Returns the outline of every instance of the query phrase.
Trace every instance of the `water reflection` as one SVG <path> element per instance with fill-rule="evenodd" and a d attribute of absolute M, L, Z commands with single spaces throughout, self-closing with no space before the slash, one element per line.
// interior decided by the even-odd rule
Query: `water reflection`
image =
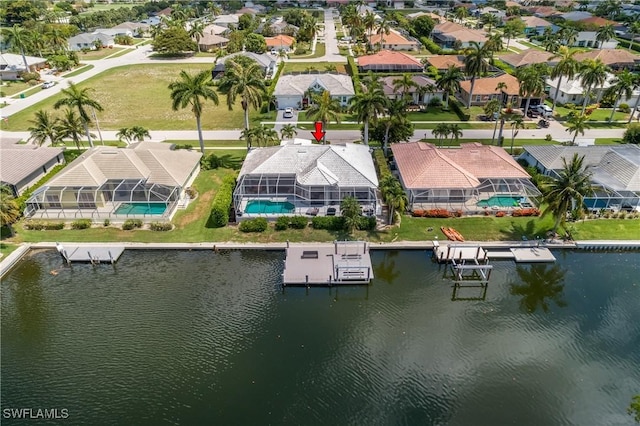
<path fill-rule="evenodd" d="M 548 264 L 534 264 L 529 267 L 516 266 L 516 272 L 521 284 L 510 283 L 510 294 L 517 296 L 521 296 L 520 305 L 521 310 L 529 313 L 533 313 L 540 309 L 547 314 L 550 308 L 549 302 L 553 302 L 557 306 L 563 308 L 567 306 L 567 302 L 563 300 L 564 282 L 566 271 L 558 265 L 549 266 Z"/>
<path fill-rule="evenodd" d="M 394 280 L 400 276 L 400 272 L 396 268 L 396 264 L 395 259 L 398 255 L 398 251 L 393 250 L 391 251 L 385 251 L 384 255 L 383 260 L 376 265 L 374 265 L 374 275 L 376 279 L 382 280 L 389 284 L 392 284 Z"/>

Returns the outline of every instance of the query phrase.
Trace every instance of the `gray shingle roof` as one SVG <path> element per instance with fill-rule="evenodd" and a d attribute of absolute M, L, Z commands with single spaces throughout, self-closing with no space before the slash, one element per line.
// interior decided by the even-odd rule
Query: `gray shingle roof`
<path fill-rule="evenodd" d="M 344 145 L 296 145 L 292 144 L 270 147 L 253 149 L 247 156 L 239 175 L 258 175 L 295 174 L 298 182 L 303 185 L 336 185 L 340 187 L 356 186 L 361 187 L 377 187 L 378 183 L 377 177 L 371 156 L 367 146 L 348 143 Z"/>
<path fill-rule="evenodd" d="M 355 95 L 352 80 L 350 76 L 342 74 L 303 74 L 299 75 L 281 75 L 274 90 L 274 96 L 291 95 L 302 95 L 313 85 L 317 82 L 321 86 L 331 93 L 332 96 L 351 96 Z"/>

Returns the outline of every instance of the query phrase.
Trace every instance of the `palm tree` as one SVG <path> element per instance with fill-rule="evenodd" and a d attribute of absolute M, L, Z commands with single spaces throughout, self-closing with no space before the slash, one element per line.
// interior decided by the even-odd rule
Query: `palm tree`
<path fill-rule="evenodd" d="M 168 88 L 171 90 L 172 109 L 175 111 L 191 106 L 191 110 L 195 116 L 201 152 L 204 154 L 204 142 L 202 133 L 201 120 L 205 100 L 210 100 L 217 106 L 219 102 L 218 97 L 209 70 L 204 70 L 195 75 L 188 74 L 186 71 L 182 70 L 179 75 L 180 79 L 169 84 Z"/>
<path fill-rule="evenodd" d="M 64 97 L 55 102 L 54 108 L 58 109 L 64 106 L 76 109 L 82 122 L 90 147 L 94 147 L 89 129 L 89 124 L 91 120 L 87 111 L 87 108 L 92 108 L 98 111 L 103 111 L 103 107 L 94 99 L 90 97 L 89 92 L 93 89 L 87 88 L 82 89 L 72 82 L 70 82 L 69 87 L 61 91 Z"/>
<path fill-rule="evenodd" d="M 27 42 L 34 54 L 36 54 L 42 58 L 42 52 L 46 47 L 46 38 L 43 32 L 39 31 L 32 31 L 28 34 L 28 38 Z"/>
<path fill-rule="evenodd" d="M 559 226 L 564 220 L 568 211 L 582 206 L 584 197 L 592 193 L 593 189 L 590 182 L 591 174 L 584 165 L 584 156 L 579 156 L 576 152 L 569 162 L 563 157 L 563 168 L 559 173 L 557 178 L 546 182 L 543 188 L 544 197 L 548 207 L 545 209 L 544 214 L 552 214 L 555 218 L 555 222 L 552 230 L 555 234 Z"/>
<path fill-rule="evenodd" d="M 278 136 L 276 131 L 272 128 L 267 127 L 262 124 L 249 130 L 243 130 L 242 134 L 243 138 L 251 138 L 256 141 L 258 146 L 268 146 L 274 144 L 278 141 Z"/>
<path fill-rule="evenodd" d="M 449 135 L 451 130 L 449 124 L 447 123 L 438 123 L 434 128 L 432 131 L 432 135 L 440 140 L 439 145 L 441 148 L 442 146 L 442 141 L 444 138 L 448 138 Z"/>
<path fill-rule="evenodd" d="M 326 131 L 326 126 L 329 122 L 334 121 L 339 125 L 341 121 L 340 115 L 342 108 L 338 99 L 336 98 L 332 98 L 329 91 L 324 90 L 320 96 L 316 94 L 312 95 L 313 103 L 307 110 L 307 118 L 316 121 L 322 122 L 324 131 Z M 326 132 L 323 141 L 324 145 L 326 142 Z"/>
<path fill-rule="evenodd" d="M 631 111 L 629 115 L 629 120 L 628 118 L 627 125 L 629 125 L 630 124 L 633 118 L 635 110 L 636 111 L 640 111 L 640 97 L 639 95 L 636 99 L 635 105 Z M 635 75 L 634 81 L 634 85 L 633 89 L 634 91 L 638 89 L 640 89 L 640 75 Z"/>
<path fill-rule="evenodd" d="M 133 126 L 130 130 L 132 139 L 140 142 L 144 141 L 145 138 L 151 138 L 149 131 L 149 130 L 141 126 Z"/>
<path fill-rule="evenodd" d="M 450 65 L 447 69 L 443 74 L 439 75 L 436 81 L 436 86 L 443 91 L 446 97 L 444 101 L 447 104 L 450 95 L 452 96 L 460 90 L 460 83 L 464 78 L 464 76 L 460 68 L 459 68 L 454 65 Z"/>
<path fill-rule="evenodd" d="M 592 90 L 603 85 L 606 80 L 609 68 L 599 59 L 594 60 L 592 59 L 586 59 L 583 64 L 579 72 L 582 86 L 586 88 L 586 92 L 581 114 L 584 114 L 587 105 L 590 99 L 590 94 Z"/>
<path fill-rule="evenodd" d="M 384 133 L 383 148 L 385 156 L 388 154 L 389 134 L 391 127 L 398 125 L 403 125 L 407 119 L 406 102 L 402 99 L 389 99 L 386 104 L 385 135 Z"/>
<path fill-rule="evenodd" d="M 529 65 L 521 68 L 516 72 L 516 76 L 519 82 L 519 95 L 522 97 L 526 97 L 525 107 L 523 112 L 525 117 L 528 111 L 531 99 L 533 96 L 540 97 L 544 92 L 545 87 L 544 74 L 539 67 L 540 64 L 535 64 L 533 65 Z"/>
<path fill-rule="evenodd" d="M 574 58 L 576 51 L 571 51 L 567 46 L 561 46 L 556 54 L 550 59 L 560 59 L 553 68 L 550 75 L 550 79 L 558 79 L 556 92 L 555 92 L 552 105 L 552 113 L 555 108 L 558 95 L 560 91 L 559 89 L 563 77 L 567 77 L 569 80 L 573 79 L 579 70 L 580 64 Z"/>
<path fill-rule="evenodd" d="M 344 219 L 344 223 L 345 229 L 351 235 L 357 228 L 361 214 L 361 207 L 357 198 L 351 196 L 347 196 L 342 199 L 340 206 L 341 214 Z"/>
<path fill-rule="evenodd" d="M 615 30 L 612 24 L 608 24 L 599 28 L 596 34 L 596 41 L 600 43 L 599 45 L 601 49 L 604 43 L 612 39 L 615 39 L 616 35 Z"/>
<path fill-rule="evenodd" d="M 518 115 L 514 117 L 510 124 L 512 131 L 510 154 L 513 155 L 513 147 L 515 138 L 519 132 L 519 129 L 523 129 L 524 127 L 524 122 L 523 118 Z"/>
<path fill-rule="evenodd" d="M 563 42 L 566 47 L 571 47 L 576 43 L 579 32 L 575 28 L 569 27 L 564 27 L 559 31 L 558 36 L 559 34 L 559 39 Z"/>
<path fill-rule="evenodd" d="M 545 313 L 549 311 L 549 305 L 546 301 L 547 298 L 552 301 L 559 307 L 566 307 L 567 303 L 562 298 L 564 287 L 562 283 L 566 272 L 558 265 L 553 266 L 538 264 L 534 264 L 529 268 L 517 265 L 516 272 L 519 279 L 523 284 L 510 284 L 510 293 L 515 296 L 522 296 L 520 303 L 520 307 L 524 312 L 533 313 L 540 307 Z"/>
<path fill-rule="evenodd" d="M 378 116 L 385 112 L 385 106 L 388 100 L 381 88 L 372 88 L 374 89 L 365 90 L 355 95 L 350 101 L 350 111 L 356 115 L 358 123 L 363 122 L 364 124 L 364 144 L 368 146 L 369 142 L 369 126 L 370 122 L 377 122 Z"/>
<path fill-rule="evenodd" d="M 84 129 L 83 121 L 76 113 L 75 111 L 69 108 L 66 108 L 63 113 L 63 117 L 59 119 L 56 130 L 58 136 L 60 140 L 67 138 L 71 138 L 74 142 L 78 150 L 81 149 L 81 143 L 80 139 Z"/>
<path fill-rule="evenodd" d="M 42 110 L 38 110 L 35 114 L 35 119 L 28 121 L 34 125 L 28 128 L 30 132 L 29 140 L 34 142 L 41 146 L 46 142 L 48 142 L 53 146 L 58 142 L 59 138 L 57 130 L 58 118 L 52 116 L 48 111 Z"/>
<path fill-rule="evenodd" d="M 578 134 L 584 135 L 584 131 L 589 128 L 588 123 L 588 117 L 584 114 L 578 115 L 574 114 L 569 117 L 567 121 L 567 129 L 564 129 L 571 134 L 573 134 L 573 138 L 571 144 L 571 145 L 575 145 L 575 141 Z"/>
<path fill-rule="evenodd" d="M 630 51 L 632 46 L 632 44 L 636 35 L 640 34 L 640 21 L 635 21 L 629 25 L 628 29 L 630 36 L 630 38 L 628 46 L 628 51 Z"/>
<path fill-rule="evenodd" d="M 367 32 L 368 37 L 367 38 L 367 50 L 372 49 L 371 42 L 371 38 L 373 30 L 376 25 L 376 18 L 374 14 L 368 10 L 362 19 L 363 25 Z"/>
<path fill-rule="evenodd" d="M 253 141 L 257 139 L 256 137 L 258 132 L 257 127 L 255 127 L 248 129 L 246 128 L 241 131 L 241 134 L 240 139 L 243 139 L 247 141 L 247 146 L 249 147 L 253 146 Z"/>
<path fill-rule="evenodd" d="M 467 55 L 464 60 L 465 66 L 465 73 L 471 77 L 471 83 L 468 102 L 467 103 L 467 109 L 471 108 L 471 105 L 476 78 L 487 71 L 489 66 L 486 59 L 491 56 L 491 51 L 487 50 L 486 45 L 480 47 L 479 43 L 472 41 L 471 46 L 467 51 Z"/>
<path fill-rule="evenodd" d="M 559 48 L 561 45 L 560 37 L 556 34 L 551 34 L 551 30 L 549 35 L 543 39 L 542 46 L 544 47 L 545 51 L 552 52 L 556 52 Z"/>
<path fill-rule="evenodd" d="M 500 92 L 501 96 L 502 96 L 501 107 L 499 115 L 500 121 L 500 126 L 498 134 L 498 146 L 502 146 L 502 137 L 506 116 L 505 111 L 504 113 L 503 108 L 507 106 L 505 101 L 509 98 L 503 91 L 509 87 L 505 82 L 499 82 L 496 86 L 495 90 Z M 495 127 L 494 129 L 494 136 L 495 134 Z M 497 119 L 496 124 L 497 126 Z M 492 141 L 493 144 L 493 138 Z"/>
<path fill-rule="evenodd" d="M 608 121 L 612 122 L 618 101 L 624 96 L 625 100 L 626 100 L 632 97 L 635 84 L 636 83 L 637 75 L 625 69 L 613 78 L 610 82 L 612 85 L 605 92 L 605 94 L 614 94 L 615 100 L 612 107 L 612 111 Z"/>
<path fill-rule="evenodd" d="M 499 21 L 498 17 L 497 16 L 490 13 L 485 13 L 485 14 L 481 16 L 481 21 L 483 21 L 485 26 L 486 24 L 488 27 L 486 30 L 487 33 L 491 33 L 492 28 L 498 25 Z"/>
<path fill-rule="evenodd" d="M 232 110 L 237 98 L 241 98 L 241 103 L 244 113 L 244 119 L 245 129 L 249 129 L 249 107 L 259 108 L 265 91 L 264 74 L 263 70 L 256 62 L 252 62 L 246 66 L 236 60 L 232 59 L 227 61 L 224 75 L 220 81 L 219 87 L 222 92 L 226 94 L 228 109 Z M 250 144 L 247 149 L 251 149 Z"/>
<path fill-rule="evenodd" d="M 406 194 L 398 180 L 393 175 L 388 175 L 381 179 L 379 187 L 385 201 L 388 207 L 389 214 L 387 223 L 392 224 L 394 219 L 395 211 L 404 211 L 407 203 L 407 199 Z"/>
<path fill-rule="evenodd" d="M 29 67 L 25 54 L 25 50 L 28 45 L 29 31 L 26 29 L 16 24 L 12 28 L 5 30 L 5 38 L 4 43 L 10 46 L 14 49 L 21 54 L 25 67 L 25 69 L 28 73 Z"/>
<path fill-rule="evenodd" d="M 379 44 L 379 48 L 381 48 L 384 44 L 384 35 L 389 35 L 391 30 L 391 27 L 386 14 L 385 14 L 383 19 L 380 23 L 377 30 L 377 34 L 381 36 Z"/>
<path fill-rule="evenodd" d="M 410 99 L 409 93 L 412 88 L 416 88 L 417 84 L 413 80 L 412 74 L 408 73 L 404 73 L 402 76 L 393 80 L 393 90 L 397 92 L 399 89 L 402 93 L 403 98 L 409 101 Z"/>
<path fill-rule="evenodd" d="M 297 135 L 297 132 L 294 126 L 290 124 L 285 124 L 280 130 L 282 139 L 285 139 L 292 138 Z"/>
<path fill-rule="evenodd" d="M 204 24 L 200 21 L 193 21 L 189 30 L 188 33 L 190 37 L 195 39 L 197 47 L 197 51 L 200 52 L 200 47 L 199 43 L 200 39 L 204 36 Z"/>
<path fill-rule="evenodd" d="M 498 122 L 499 120 L 497 119 L 502 108 L 502 104 L 500 100 L 495 98 L 486 103 L 484 107 L 484 112 L 487 117 L 489 117 L 495 121 L 494 129 L 492 139 L 492 145 L 494 141 L 496 134 Z"/>
<path fill-rule="evenodd" d="M 504 46 L 503 42 L 502 35 L 498 33 L 495 33 L 490 36 L 485 45 L 489 45 L 486 48 L 492 52 L 498 52 L 504 50 Z"/>
<path fill-rule="evenodd" d="M 122 142 L 123 140 L 128 144 L 130 144 L 132 137 L 130 128 L 126 127 L 124 127 L 119 129 L 117 133 L 115 135 L 118 139 L 118 140 Z"/>
<path fill-rule="evenodd" d="M 14 197 L 12 189 L 7 184 L 0 184 L 0 227 L 7 226 L 11 231 L 11 225 L 17 221 L 21 217 L 21 212 L 19 206 Z"/>
<path fill-rule="evenodd" d="M 468 9 L 464 7 L 457 7 L 454 12 L 455 18 L 459 20 L 459 22 L 461 22 L 466 18 L 468 17 L 469 13 Z"/>

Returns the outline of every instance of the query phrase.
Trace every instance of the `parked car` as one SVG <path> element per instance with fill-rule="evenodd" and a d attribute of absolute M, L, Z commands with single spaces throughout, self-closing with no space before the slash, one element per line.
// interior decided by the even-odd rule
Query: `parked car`
<path fill-rule="evenodd" d="M 293 116 L 293 109 L 291 108 L 285 108 L 283 115 L 283 118 L 292 118 Z"/>
<path fill-rule="evenodd" d="M 534 110 L 544 117 L 551 117 L 552 115 L 552 108 L 547 105 L 541 104 L 543 105 L 537 105 Z"/>
<path fill-rule="evenodd" d="M 538 111 L 530 108 L 527 112 L 527 116 L 531 118 L 538 118 L 539 116 L 539 115 Z"/>
<path fill-rule="evenodd" d="M 56 84 L 55 83 L 54 81 L 47 81 L 43 83 L 42 88 L 43 89 L 47 89 L 52 87 Z"/>

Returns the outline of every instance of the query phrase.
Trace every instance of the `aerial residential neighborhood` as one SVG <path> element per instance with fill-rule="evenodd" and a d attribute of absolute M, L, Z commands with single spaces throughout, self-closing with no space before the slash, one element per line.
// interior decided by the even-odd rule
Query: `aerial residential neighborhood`
<path fill-rule="evenodd" d="M 187 300 L 220 300 L 221 317 L 248 324 L 280 315 L 233 308 L 259 282 L 282 286 L 323 287 L 362 285 L 375 289 L 422 281 L 399 270 L 429 268 L 430 280 L 451 283 L 451 301 L 468 303 L 488 320 L 495 312 L 521 311 L 505 333 L 518 333 L 526 315 L 563 309 L 562 283 L 596 280 L 597 270 L 581 278 L 564 273 L 579 263 L 617 266 L 617 291 L 637 299 L 637 270 L 632 271 L 640 240 L 640 3 L 632 0 L 224 0 L 3 0 L 0 4 L 0 272 L 3 282 L 3 323 L 29 317 L 30 307 L 19 305 L 21 282 L 46 289 L 50 280 L 82 277 L 90 288 L 98 287 L 106 263 L 124 277 L 131 272 L 158 282 L 186 281 L 184 290 L 198 295 L 167 297 L 167 305 Z M 334 413 L 301 399 L 317 416 L 283 406 L 275 417 L 265 421 L 270 410 L 260 406 L 260 415 L 221 407 L 216 418 L 220 424 L 349 424 L 465 424 L 483 418 L 478 424 L 551 424 L 531 413 L 554 410 L 541 401 L 523 422 L 521 409 L 493 417 L 474 404 L 466 415 L 446 404 L 442 415 L 432 406 L 410 415 L 383 401 L 376 386 L 360 386 L 371 377 L 364 366 L 351 395 L 372 392 L 382 415 L 352 414 L 353 398 L 343 395 Z M 634 352 L 617 372 L 628 384 L 595 398 L 607 411 L 593 424 L 629 424 L 640 419 L 640 361 Z M 24 375 L 7 376 L 4 365 L 2 407 L 29 406 L 29 398 L 16 390 Z M 238 379 L 258 386 L 256 392 L 274 394 L 272 368 Z M 130 418 L 199 423 L 186 399 L 183 417 L 147 412 Z M 200 352 L 217 361 L 227 349 L 210 349 L 229 337 L 253 332 L 228 328 Z M 286 396 L 331 380 L 299 374 L 306 385 L 283 384 Z M 275 326 L 255 333 L 273 340 L 269 345 L 289 344 L 287 333 Z M 541 303 L 515 283 L 529 280 L 542 283 Z M 220 293 L 235 273 L 243 284 L 242 296 Z M 350 323 L 348 312 L 320 313 L 313 327 L 330 317 L 337 323 Z M 305 343 L 297 340 L 285 352 L 311 371 L 300 352 Z M 73 398 L 61 401 L 54 414 L 71 415 Z M 215 384 L 206 384 L 215 401 L 240 401 L 219 393 Z M 565 408 L 569 424 L 589 424 L 572 409 Z M 490 306 L 516 296 L 522 296 L 517 307 Z M 137 323 L 126 310 L 112 323 Z M 2 351 L 19 372 L 19 354 Z M 621 250 L 632 250 L 623 261 L 606 257 Z M 433 350 L 427 340 L 420 342 L 416 355 Z M 582 260 L 589 250 L 610 260 Z M 206 251 L 216 259 L 193 257 L 190 250 Z M 198 368 L 219 378 L 223 367 Z M 506 364 L 515 369 L 509 387 L 518 381 L 513 355 Z M 535 369 L 522 376 L 532 383 L 541 374 Z M 144 250 L 166 250 L 177 255 L 151 255 Z M 634 307 L 622 307 L 623 317 L 635 317 Z M 3 336 L 29 335 L 3 327 Z M 269 250 L 284 252 L 284 258 L 270 258 Z M 404 313 L 400 322 L 410 323 L 414 314 Z M 460 407 L 467 403 L 442 391 Z M 138 273 L 149 265 L 157 265 L 155 272 Z M 339 312 L 338 291 L 330 297 Z M 431 254 L 422 261 L 413 256 L 418 252 Z M 211 295 L 199 292 L 213 282 Z M 582 296 L 569 294 L 573 307 Z M 55 324 L 54 314 L 39 323 Z M 62 298 L 49 306 L 67 306 Z M 499 391 L 511 394 L 505 381 Z M 172 360 L 180 347 L 171 345 Z M 298 317 L 287 325 L 305 323 Z"/>

